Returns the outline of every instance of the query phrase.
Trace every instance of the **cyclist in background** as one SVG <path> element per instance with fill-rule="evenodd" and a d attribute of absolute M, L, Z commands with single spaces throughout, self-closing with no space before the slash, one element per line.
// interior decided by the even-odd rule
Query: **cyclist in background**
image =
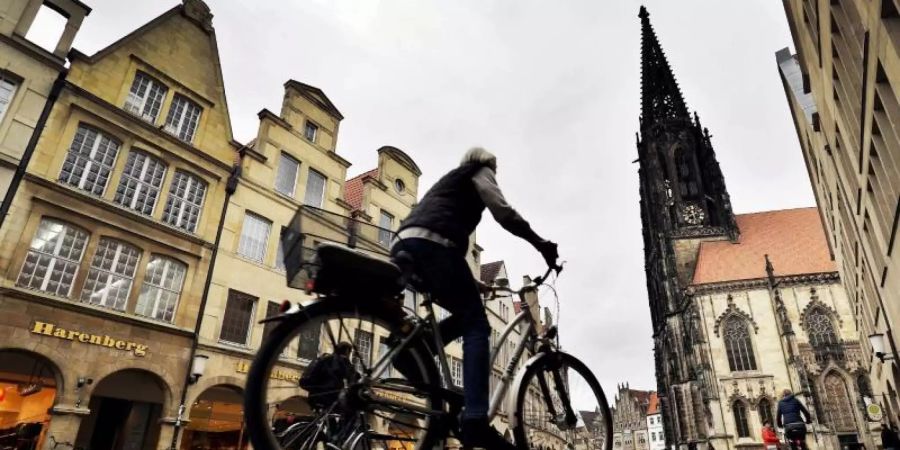
<path fill-rule="evenodd" d="M 777 425 L 785 429 L 785 437 L 792 449 L 800 448 L 804 450 L 807 448 L 806 444 L 807 424 L 811 423 L 810 414 L 803 404 L 792 393 L 791 389 L 785 389 L 781 400 L 779 401 L 777 409 Z"/>
<path fill-rule="evenodd" d="M 459 166 L 446 174 L 430 189 L 402 223 L 391 249 L 392 257 L 404 252 L 411 256 L 415 266 L 415 271 L 437 303 L 451 313 L 451 317 L 442 322 L 440 330 L 461 330 L 463 340 L 463 383 L 465 392 L 461 442 L 465 448 L 482 447 L 494 450 L 515 450 L 513 446 L 488 424 L 489 372 L 489 342 L 490 328 L 477 284 L 465 259 L 470 237 L 475 230 L 485 209 L 489 210 L 496 221 L 509 232 L 527 241 L 539 251 L 549 266 L 555 267 L 558 256 L 556 244 L 540 237 L 522 217 L 506 201 L 495 179 L 497 161 L 494 155 L 481 148 L 473 148 L 465 154 Z M 442 336 L 447 343 L 457 336 Z"/>

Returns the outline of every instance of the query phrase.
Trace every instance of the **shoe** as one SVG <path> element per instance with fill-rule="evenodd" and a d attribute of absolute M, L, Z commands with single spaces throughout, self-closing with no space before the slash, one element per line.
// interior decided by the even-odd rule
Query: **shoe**
<path fill-rule="evenodd" d="M 469 419 L 462 421 L 461 440 L 464 449 L 482 448 L 488 450 L 518 450 L 517 447 L 502 437 L 498 431 L 490 426 L 486 418 L 480 419 Z"/>

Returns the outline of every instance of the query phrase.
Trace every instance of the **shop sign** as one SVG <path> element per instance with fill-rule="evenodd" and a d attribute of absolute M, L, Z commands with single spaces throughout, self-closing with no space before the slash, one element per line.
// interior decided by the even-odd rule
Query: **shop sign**
<path fill-rule="evenodd" d="M 114 338 L 108 335 L 95 334 L 74 330 L 65 329 L 55 324 L 35 321 L 31 329 L 31 333 L 54 337 L 71 341 L 101 346 L 133 353 L 135 356 L 142 357 L 146 355 L 149 349 L 148 345 L 138 343 L 130 341 Z"/>
<path fill-rule="evenodd" d="M 299 374 L 293 372 L 275 368 L 270 374 L 270 378 L 275 380 L 290 381 L 295 383 L 299 382 L 300 376 Z M 249 363 L 242 361 L 238 361 L 235 365 L 235 370 L 237 373 L 246 374 L 249 370 Z"/>
<path fill-rule="evenodd" d="M 879 422 L 883 419 L 883 414 L 881 406 L 877 403 L 871 402 L 866 407 L 866 412 L 869 420 L 873 422 Z"/>

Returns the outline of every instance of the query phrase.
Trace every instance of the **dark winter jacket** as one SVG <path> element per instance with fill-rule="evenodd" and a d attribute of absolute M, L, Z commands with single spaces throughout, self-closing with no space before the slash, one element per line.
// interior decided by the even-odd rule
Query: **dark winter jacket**
<path fill-rule="evenodd" d="M 782 428 L 784 424 L 799 423 L 810 423 L 811 421 L 809 412 L 802 403 L 792 395 L 790 395 L 781 399 L 778 404 L 777 413 L 777 425 Z"/>

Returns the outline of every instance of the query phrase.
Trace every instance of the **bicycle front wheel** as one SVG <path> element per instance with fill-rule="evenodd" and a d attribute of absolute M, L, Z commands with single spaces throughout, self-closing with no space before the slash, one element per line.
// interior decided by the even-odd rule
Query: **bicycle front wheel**
<path fill-rule="evenodd" d="M 373 369 L 396 342 L 391 336 L 403 325 L 404 313 L 396 303 L 388 300 L 341 298 L 328 298 L 313 303 L 273 324 L 249 369 L 246 386 L 244 411 L 248 434 L 254 448 L 260 450 L 310 450 L 322 448 L 387 449 L 401 445 L 407 448 L 430 449 L 438 437 L 435 413 L 443 411 L 441 396 L 429 385 L 439 385 L 440 379 L 432 357 L 422 341 L 413 341 L 402 356 L 404 370 L 402 375 L 389 364 L 387 370 L 375 375 Z M 341 388 L 320 392 L 312 398 L 293 380 L 285 378 L 277 367 L 297 360 L 298 356 L 311 360 L 319 353 L 331 353 L 339 342 L 349 343 L 353 346 L 352 362 L 362 378 Z M 273 424 L 283 412 L 284 405 L 299 402 L 309 403 L 302 422 L 282 432 L 276 432 Z M 307 349 L 310 343 L 318 343 L 317 348 Z"/>
<path fill-rule="evenodd" d="M 546 448 L 557 449 L 578 448 L 594 450 L 610 450 L 612 442 L 612 418 L 605 395 L 595 376 L 581 361 L 566 353 L 554 352 L 539 355 L 530 362 L 518 378 L 513 421 L 514 438 L 519 449 Z"/>

